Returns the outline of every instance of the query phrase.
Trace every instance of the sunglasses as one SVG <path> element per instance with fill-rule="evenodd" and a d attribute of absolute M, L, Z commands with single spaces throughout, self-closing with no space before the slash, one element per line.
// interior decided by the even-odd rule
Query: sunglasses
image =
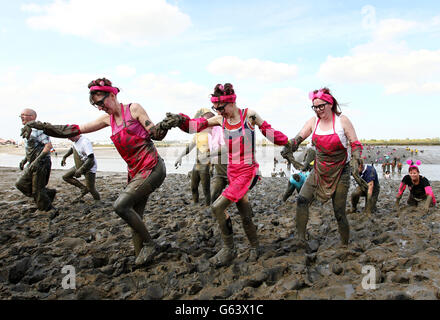
<path fill-rule="evenodd" d="M 104 107 L 104 101 L 109 95 L 109 93 L 106 93 L 102 99 L 98 101 L 93 103 L 94 106 L 97 107 Z"/>
<path fill-rule="evenodd" d="M 324 104 L 316 105 L 317 106 L 313 105 L 311 107 L 314 111 L 318 110 L 322 111 L 320 110 L 323 110 L 328 103 L 322 103 Z"/>
<path fill-rule="evenodd" d="M 211 107 L 213 111 L 217 111 L 221 113 L 222 112 L 223 112 L 225 108 L 228 104 L 228 103 L 223 104 L 225 105 L 220 106 L 217 108 L 216 108 L 213 106 Z"/>

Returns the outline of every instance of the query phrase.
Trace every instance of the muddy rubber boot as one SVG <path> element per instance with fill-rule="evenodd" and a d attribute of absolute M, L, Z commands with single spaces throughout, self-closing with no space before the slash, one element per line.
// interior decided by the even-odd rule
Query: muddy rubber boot
<path fill-rule="evenodd" d="M 230 265 L 234 259 L 237 255 L 236 251 L 234 247 L 233 239 L 233 235 L 231 234 L 229 235 L 222 235 L 224 243 L 223 247 L 216 255 L 209 259 L 210 263 L 217 268 L 220 267 Z"/>
<path fill-rule="evenodd" d="M 262 248 L 259 246 L 255 247 L 253 247 L 249 249 L 249 253 L 248 262 L 256 262 L 262 253 Z"/>
<path fill-rule="evenodd" d="M 51 189 L 47 188 L 47 191 L 46 191 L 48 195 L 51 202 L 52 203 L 54 201 L 57 191 L 56 189 Z"/>
<path fill-rule="evenodd" d="M 151 241 L 152 242 L 144 243 L 144 244 L 135 261 L 135 264 L 139 266 L 144 265 L 152 261 L 152 260 L 159 252 L 160 251 L 158 246 L 155 242 Z"/>
<path fill-rule="evenodd" d="M 251 247 L 249 251 L 249 256 L 248 261 L 253 262 L 257 261 L 261 251 L 260 248 L 257 234 L 256 229 L 256 227 L 251 220 L 244 223 L 243 222 L 243 227 L 246 235 L 251 245 Z"/>

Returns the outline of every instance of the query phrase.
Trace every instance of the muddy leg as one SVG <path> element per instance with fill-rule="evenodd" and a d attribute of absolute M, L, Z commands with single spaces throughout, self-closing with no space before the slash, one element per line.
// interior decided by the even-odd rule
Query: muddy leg
<path fill-rule="evenodd" d="M 209 166 L 206 166 L 206 170 L 199 172 L 200 179 L 204 195 L 205 199 L 205 203 L 208 207 L 211 203 L 210 185 L 210 181 Z"/>
<path fill-rule="evenodd" d="M 341 236 L 341 240 L 343 245 L 348 245 L 349 239 L 349 226 L 347 218 L 345 213 L 346 207 L 346 201 L 349 187 L 350 179 L 350 172 L 349 167 L 346 167 L 342 173 L 334 194 L 333 193 L 332 199 L 335 217 L 337 221 L 338 225 L 338 229 Z"/>
<path fill-rule="evenodd" d="M 96 178 L 96 174 L 89 171 L 85 175 L 87 188 L 89 192 L 90 192 L 94 199 L 95 200 L 100 200 L 100 195 L 96 189 L 95 184 Z"/>
<path fill-rule="evenodd" d="M 81 196 L 84 196 L 88 191 L 87 187 L 74 177 L 74 175 L 76 171 L 76 167 L 73 167 L 67 171 L 67 173 L 62 176 L 63 180 L 68 183 L 75 186 L 81 190 Z"/>
<path fill-rule="evenodd" d="M 214 217 L 216 217 L 221 235 L 223 240 L 223 248 L 213 257 L 209 259 L 210 263 L 217 267 L 228 265 L 232 262 L 236 255 L 236 252 L 234 247 L 232 226 L 230 218 L 226 219 L 225 214 L 226 208 L 230 205 L 231 201 L 223 196 L 222 195 L 211 205 Z"/>
<path fill-rule="evenodd" d="M 200 181 L 200 176 L 198 171 L 197 171 L 195 166 L 193 167 L 191 178 L 191 189 L 193 201 L 194 203 L 198 203 L 199 201 L 199 194 L 198 189 Z"/>

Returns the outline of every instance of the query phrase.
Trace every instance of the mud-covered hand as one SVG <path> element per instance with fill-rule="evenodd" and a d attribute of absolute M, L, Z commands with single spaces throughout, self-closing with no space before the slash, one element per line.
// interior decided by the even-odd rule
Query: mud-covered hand
<path fill-rule="evenodd" d="M 170 129 L 175 127 L 179 127 L 185 119 L 185 118 L 180 115 L 181 114 L 176 114 L 167 112 L 166 115 L 166 116 L 160 123 L 160 125 L 161 129 L 166 130 L 170 130 Z"/>
<path fill-rule="evenodd" d="M 21 170 L 23 170 L 25 165 L 27 161 L 27 160 L 25 157 L 19 164 L 20 171 Z"/>
<path fill-rule="evenodd" d="M 429 212 L 429 209 L 432 202 L 432 197 L 429 195 L 428 195 L 422 208 L 422 209 L 425 214 Z"/>
<path fill-rule="evenodd" d="M 180 167 L 178 166 L 180 166 L 182 162 L 182 158 L 180 157 L 178 157 L 175 163 L 175 167 L 176 169 Z"/>
<path fill-rule="evenodd" d="M 295 161 L 293 155 L 292 144 L 290 140 L 284 146 L 280 153 L 282 157 L 288 161 L 290 163 L 294 163 L 291 161 Z"/>
<path fill-rule="evenodd" d="M 61 166 L 63 166 L 63 168 L 66 164 L 66 159 L 64 156 L 61 161 Z"/>
<path fill-rule="evenodd" d="M 358 149 L 353 151 L 352 150 L 351 161 L 350 159 L 351 174 L 362 190 L 364 192 L 368 192 L 368 185 L 366 181 L 361 178 L 359 174 L 360 156 L 360 150 Z"/>

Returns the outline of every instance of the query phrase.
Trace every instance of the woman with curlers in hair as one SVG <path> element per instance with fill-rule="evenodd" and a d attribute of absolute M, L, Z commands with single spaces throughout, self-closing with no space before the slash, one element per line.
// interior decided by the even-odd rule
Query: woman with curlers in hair
<path fill-rule="evenodd" d="M 231 203 L 235 202 L 241 218 L 244 230 L 251 245 L 249 252 L 249 261 L 254 261 L 258 258 L 260 251 L 256 228 L 252 220 L 253 215 L 247 193 L 256 183 L 259 179 L 258 172 L 259 165 L 255 158 L 255 126 L 258 126 L 264 136 L 277 145 L 285 145 L 289 143 L 287 136 L 280 132 L 275 130 L 253 110 L 247 108 L 241 109 L 236 105 L 236 95 L 232 84 L 226 83 L 225 85 L 217 84 L 211 97 L 212 109 L 219 114 L 209 119 L 200 118 L 190 119 L 187 115 L 167 113 L 166 121 L 186 132 L 191 133 L 199 132 L 208 127 L 221 126 L 223 130 L 225 144 L 228 151 L 228 160 L 227 175 L 229 184 L 222 193 L 211 206 L 213 213 L 217 220 L 223 241 L 223 248 L 214 256 L 210 260 L 211 264 L 217 267 L 230 264 L 237 254 L 234 246 L 232 224 L 230 217 L 226 217 L 225 210 Z"/>

